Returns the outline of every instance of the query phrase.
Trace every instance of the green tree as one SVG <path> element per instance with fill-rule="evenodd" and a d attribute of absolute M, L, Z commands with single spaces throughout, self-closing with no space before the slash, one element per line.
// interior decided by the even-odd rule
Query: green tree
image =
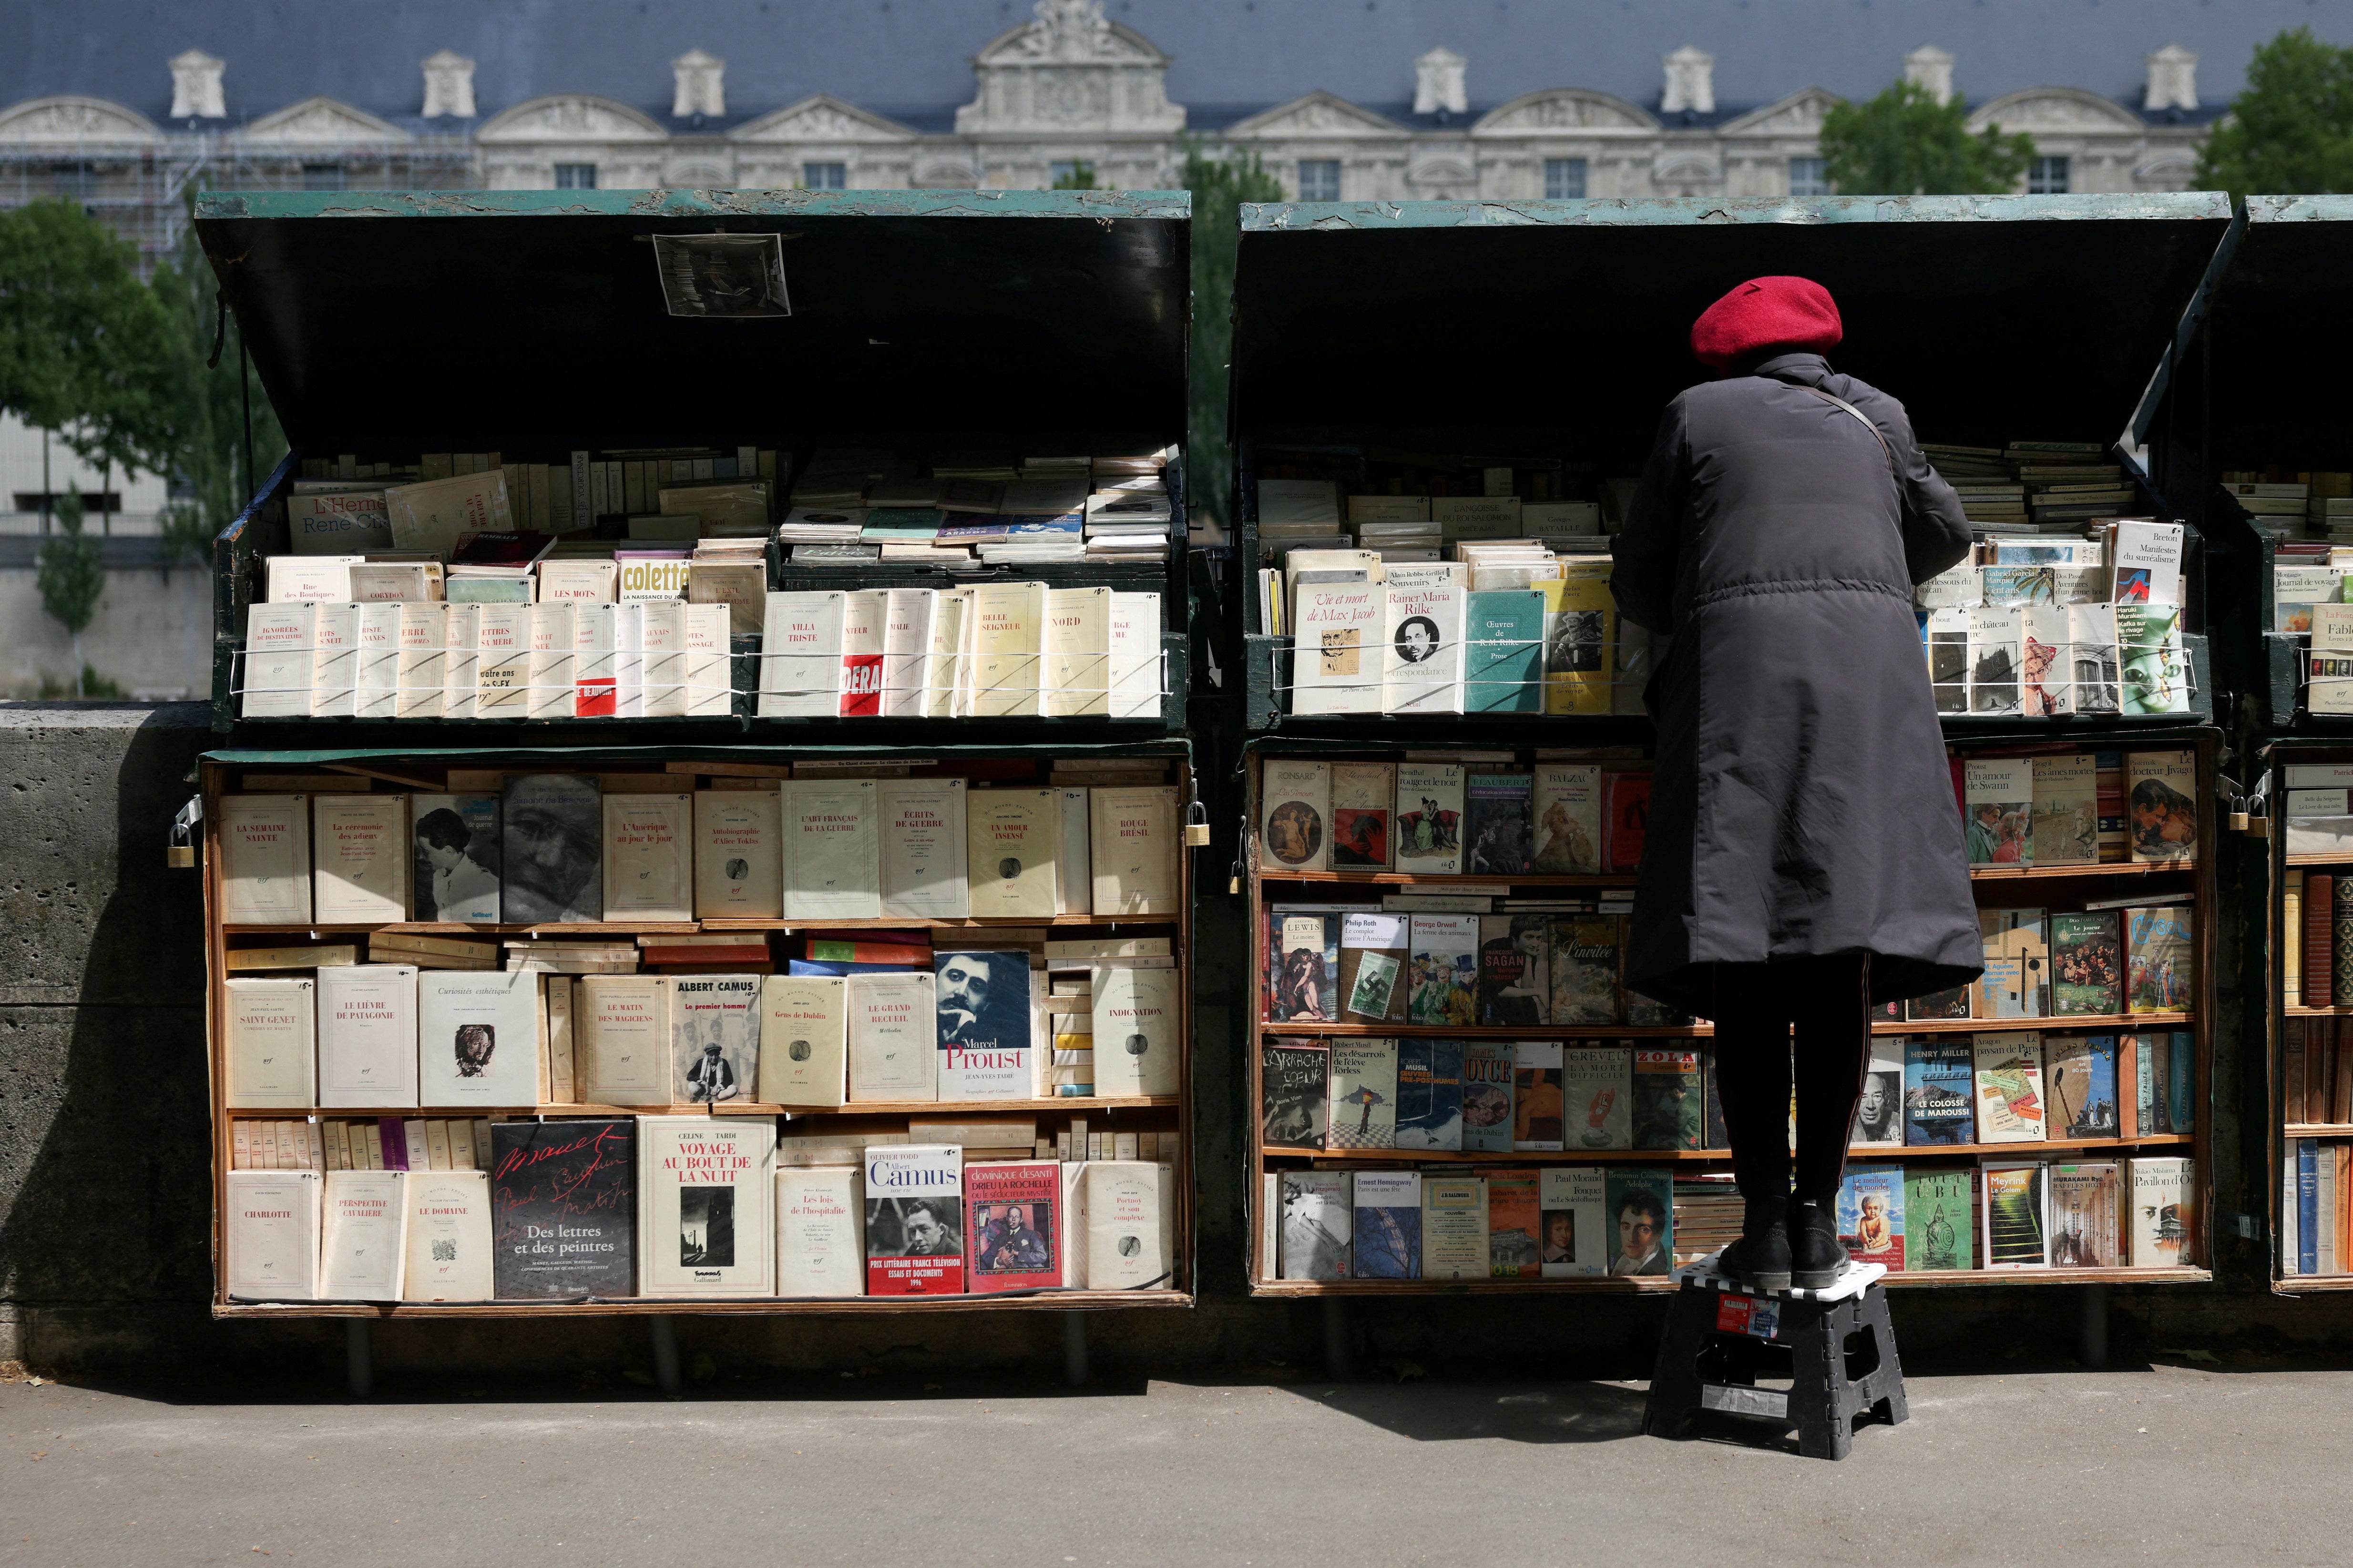
<path fill-rule="evenodd" d="M 1050 188 L 1055 190 L 1072 190 L 1090 191 L 1099 188 L 1094 169 L 1090 162 L 1082 160 L 1072 163 L 1068 170 L 1054 176 Z"/>
<path fill-rule="evenodd" d="M 1240 151 L 1219 159 L 1193 145 L 1187 149 L 1183 184 L 1192 193 L 1190 392 L 1187 457 L 1187 506 L 1214 518 L 1221 527 L 1230 525 L 1233 510 L 1230 492 L 1233 456 L 1226 429 L 1232 340 L 1231 308 L 1241 205 L 1282 200 L 1283 190 L 1253 153 Z"/>
<path fill-rule="evenodd" d="M 1826 178 L 1840 194 L 1870 195 L 2001 194 L 2013 191 L 2036 150 L 2025 133 L 2004 135 L 1996 124 L 1973 136 L 1967 129 L 1967 109 L 1957 95 L 1941 104 L 1921 85 L 1904 80 L 1862 103 L 1840 102 L 1826 113 L 1820 139 Z"/>
<path fill-rule="evenodd" d="M 265 392 L 240 353 L 239 328 L 233 315 L 227 320 L 218 365 L 208 368 L 219 321 L 215 277 L 191 226 L 185 228 L 177 249 L 156 268 L 152 288 L 170 325 L 172 409 L 175 445 L 162 470 L 176 493 L 162 517 L 165 559 L 205 560 L 212 538 L 242 509 L 262 475 L 272 471 L 288 449 L 285 436 Z M 247 405 L 252 409 L 252 474 L 248 475 L 243 421 Z"/>
<path fill-rule="evenodd" d="M 2252 193 L 2293 195 L 2353 192 L 2353 49 L 2322 43 L 2302 26 L 2284 32 L 2253 50 L 2246 89 L 2232 101 L 2229 118 L 2214 131 L 2200 153 L 2196 178 L 2200 188 L 2227 190 L 2235 199 Z"/>
<path fill-rule="evenodd" d="M 76 699 L 83 696 L 87 668 L 82 657 L 81 634 L 91 621 L 104 582 L 100 541 L 83 532 L 83 504 L 77 486 L 69 486 L 68 494 L 59 500 L 55 511 L 59 532 L 43 541 L 37 553 L 37 585 L 46 612 L 66 627 L 72 638 Z"/>

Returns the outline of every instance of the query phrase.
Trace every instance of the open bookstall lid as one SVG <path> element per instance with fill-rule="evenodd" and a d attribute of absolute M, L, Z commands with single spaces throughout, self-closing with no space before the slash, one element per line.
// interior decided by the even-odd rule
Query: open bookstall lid
<path fill-rule="evenodd" d="M 424 449 L 670 444 L 849 436 L 980 440 L 1111 435 L 1164 445 L 1181 441 L 1185 426 L 1190 197 L 1187 192 L 655 191 L 214 193 L 198 197 L 195 224 L 291 444 L 316 454 L 404 444 Z M 780 236 L 782 287 L 789 315 L 672 315 L 652 236 Z"/>
<path fill-rule="evenodd" d="M 1385 432 L 1546 432 L 1565 446 L 1640 460 L 1667 400 L 1709 376 L 1687 346 L 1693 320 L 1748 277 L 1794 273 L 1822 283 L 1838 302 L 1845 331 L 1831 364 L 1902 399 L 1922 440 L 1992 447 L 2018 439 L 2113 441 L 2124 432 L 2232 220 L 2227 198 L 2217 193 L 2120 195 L 1297 204 L 1244 205 L 1235 284 L 1234 432 L 1250 439 L 1360 439 Z"/>
<path fill-rule="evenodd" d="M 2353 311 L 2347 309 L 2348 287 L 2353 287 L 2353 196 L 2344 195 L 2248 196 L 2245 226 L 2226 264 L 2219 268 L 2207 313 L 2211 382 L 2200 406 L 2177 412 L 2185 430 L 2202 421 L 2210 433 L 2210 467 L 2216 471 L 2281 464 L 2294 470 L 2353 468 L 2353 418 L 2347 395 L 2337 391 L 2353 352 Z"/>

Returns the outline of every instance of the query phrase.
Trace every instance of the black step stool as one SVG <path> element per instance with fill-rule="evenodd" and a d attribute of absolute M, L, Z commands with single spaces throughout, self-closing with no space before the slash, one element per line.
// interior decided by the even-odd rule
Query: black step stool
<path fill-rule="evenodd" d="M 1719 1271 L 1713 1254 L 1676 1270 L 1680 1283 L 1659 1348 L 1642 1430 L 1661 1437 L 1681 1438 L 1693 1415 L 1706 1409 L 1795 1426 L 1803 1456 L 1842 1460 L 1852 1449 L 1852 1417 L 1865 1409 L 1894 1426 L 1908 1417 L 1902 1376 L 1882 1282 L 1883 1265 L 1850 1265 L 1835 1286 L 1763 1296 Z M 1757 1387 L 1758 1376 L 1791 1378 L 1788 1393 Z M 1853 1351 L 1845 1349 L 1850 1335 L 1859 1339 Z"/>

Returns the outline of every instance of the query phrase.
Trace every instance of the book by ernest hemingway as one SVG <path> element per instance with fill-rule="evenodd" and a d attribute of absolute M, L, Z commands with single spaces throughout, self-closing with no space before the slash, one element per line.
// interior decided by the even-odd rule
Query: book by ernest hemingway
<path fill-rule="evenodd" d="M 1622 921 L 1616 914 L 1555 918 L 1551 922 L 1551 1021 L 1556 1025 L 1613 1024 L 1620 1021 L 1620 976 Z"/>
<path fill-rule="evenodd" d="M 1516 1151 L 1558 1152 L 1563 1146 L 1564 1114 L 1561 1044 L 1556 1040 L 1518 1042 L 1515 1046 L 1513 1148 Z"/>
<path fill-rule="evenodd" d="M 1523 772 L 1472 772 L 1466 775 L 1462 841 L 1462 872 L 1466 875 L 1526 874 L 1534 849 L 1532 778 Z"/>
<path fill-rule="evenodd" d="M 1321 1149 L 1325 1143 L 1327 1080 L 1331 1058 L 1327 1047 L 1307 1040 L 1270 1040 L 1261 1047 L 1261 1139 L 1265 1144 L 1281 1147 Z"/>
<path fill-rule="evenodd" d="M 628 1296 L 636 1290 L 633 1241 L 637 1204 L 633 1121 L 627 1119 L 504 1121 L 491 1124 L 491 1174 L 495 1293 L 499 1298 L 536 1299 Z"/>
<path fill-rule="evenodd" d="M 1974 1217 L 1972 1212 L 1973 1173 L 1967 1168 L 1921 1167 L 1905 1171 L 1906 1272 L 1968 1270 L 1972 1268 Z"/>
<path fill-rule="evenodd" d="M 1270 908 L 1265 985 L 1271 1022 L 1336 1022 L 1337 1016 L 1336 984 L 1340 962 L 1340 936 L 1345 917 L 1341 912 L 1277 904 Z"/>
<path fill-rule="evenodd" d="M 1456 1151 L 1462 1147 L 1462 1046 L 1458 1042 L 1412 1037 L 1398 1040 L 1398 1089 L 1395 1136 L 1397 1148 Z"/>
<path fill-rule="evenodd" d="M 1391 866 L 1392 822 L 1395 805 L 1395 766 L 1387 763 L 1335 763 L 1331 769 L 1332 864 L 1337 869 L 1386 870 Z"/>
<path fill-rule="evenodd" d="M 2097 910 L 2077 913 L 2052 913 L 2049 918 L 2052 1001 L 2054 1016 L 2112 1016 L 2122 1011 L 2124 964 L 2117 910 Z"/>
<path fill-rule="evenodd" d="M 1982 1033 L 1972 1037 L 1978 1142 L 1981 1143 L 2039 1142 L 2048 1138 L 2042 1072 L 2042 1040 L 2034 1032 Z"/>
<path fill-rule="evenodd" d="M 1509 1152 L 1514 1144 L 1514 1093 L 1517 1054 L 1510 1043 L 1474 1041 L 1463 1045 L 1461 1148 L 1465 1151 Z"/>
<path fill-rule="evenodd" d="M 1836 1218 L 1840 1237 L 1854 1262 L 1882 1264 L 1893 1273 L 1905 1268 L 1905 1169 L 1897 1164 L 1856 1164 L 1848 1166 L 1838 1194 Z"/>
<path fill-rule="evenodd" d="M 2126 910 L 2127 964 L 2126 1009 L 2133 1014 L 2186 1012 L 2192 1006 L 2193 971 L 2191 909 L 2186 904 L 2132 908 Z"/>
<path fill-rule="evenodd" d="M 1604 1173 L 1605 1202 L 1604 1225 L 1609 1253 L 1607 1273 L 1614 1276 L 1662 1275 L 1672 1273 L 1672 1179 L 1666 1168 L 1610 1168 Z"/>
<path fill-rule="evenodd" d="M 1416 1025 L 1470 1025 L 1476 1017 L 1480 917 L 1470 915 L 1416 914 L 1411 919 L 1411 969 L 1409 1015 Z"/>
<path fill-rule="evenodd" d="M 1907 1145 L 1966 1144 L 1975 1141 L 1973 1067 L 1974 1056 L 1971 1037 L 1966 1035 L 1915 1035 L 1905 1042 L 1905 1140 Z"/>
<path fill-rule="evenodd" d="M 1398 1043 L 1395 1039 L 1343 1037 L 1331 1041 L 1327 1121 L 1327 1147 L 1345 1150 L 1394 1148 L 1397 1105 Z"/>
<path fill-rule="evenodd" d="M 1695 1150 L 1702 1147 L 1703 1089 L 1699 1055 L 1695 1050 L 1638 1048 L 1632 1053 L 1632 1143 L 1636 1150 Z"/>
<path fill-rule="evenodd" d="M 1549 919 L 1541 913 L 1479 916 L 1481 941 L 1478 961 L 1478 1022 L 1488 1026 L 1542 1026 L 1548 1021 L 1550 989 L 1548 979 Z"/>
<path fill-rule="evenodd" d="M 1604 1219 L 1604 1173 L 1597 1167 L 1549 1166 L 1539 1173 L 1540 1274 L 1545 1278 L 1600 1276 L 1607 1271 L 1610 1243 Z"/>
<path fill-rule="evenodd" d="M 1538 1172 L 1532 1170 L 1492 1170 L 1487 1173 L 1490 1274 L 1495 1278 L 1535 1278 L 1540 1276 L 1540 1215 Z"/>
<path fill-rule="evenodd" d="M 1411 1279 L 1419 1277 L 1421 1256 L 1421 1175 L 1416 1172 L 1368 1171 L 1355 1173 L 1352 1247 L 1355 1277 L 1371 1279 Z"/>
<path fill-rule="evenodd" d="M 1571 1043 L 1562 1052 L 1563 1092 L 1565 1110 L 1565 1147 L 1581 1150 L 1625 1150 L 1632 1148 L 1632 1047 L 1621 1045 Z"/>
<path fill-rule="evenodd" d="M 2053 1163 L 2048 1173 L 2050 1217 L 2049 1260 L 2053 1268 L 2108 1268 L 2119 1264 L 2119 1168 L 2113 1161 L 2090 1163 Z"/>
<path fill-rule="evenodd" d="M 1981 1168 L 1985 1187 L 1984 1215 L 1985 1268 L 2044 1268 L 2049 1266 L 2048 1237 L 2049 1224 L 2047 1167 L 2040 1163 L 1987 1162 Z"/>
<path fill-rule="evenodd" d="M 2073 1139 L 2116 1137 L 2120 1129 L 2116 1076 L 2116 1037 L 2112 1035 L 2077 1036 L 2052 1035 L 2045 1037 L 2045 1081 L 2049 1127 L 2052 1137 Z"/>

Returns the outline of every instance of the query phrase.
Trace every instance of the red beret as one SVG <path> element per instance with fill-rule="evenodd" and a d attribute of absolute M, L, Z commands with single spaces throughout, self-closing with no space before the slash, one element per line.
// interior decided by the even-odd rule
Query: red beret
<path fill-rule="evenodd" d="M 1704 363 L 1722 373 L 1762 349 L 1825 353 L 1841 341 L 1842 330 L 1839 310 L 1828 291 L 1812 280 L 1789 275 L 1756 278 L 1738 285 L 1709 307 L 1694 323 L 1690 339 L 1694 353 Z"/>

